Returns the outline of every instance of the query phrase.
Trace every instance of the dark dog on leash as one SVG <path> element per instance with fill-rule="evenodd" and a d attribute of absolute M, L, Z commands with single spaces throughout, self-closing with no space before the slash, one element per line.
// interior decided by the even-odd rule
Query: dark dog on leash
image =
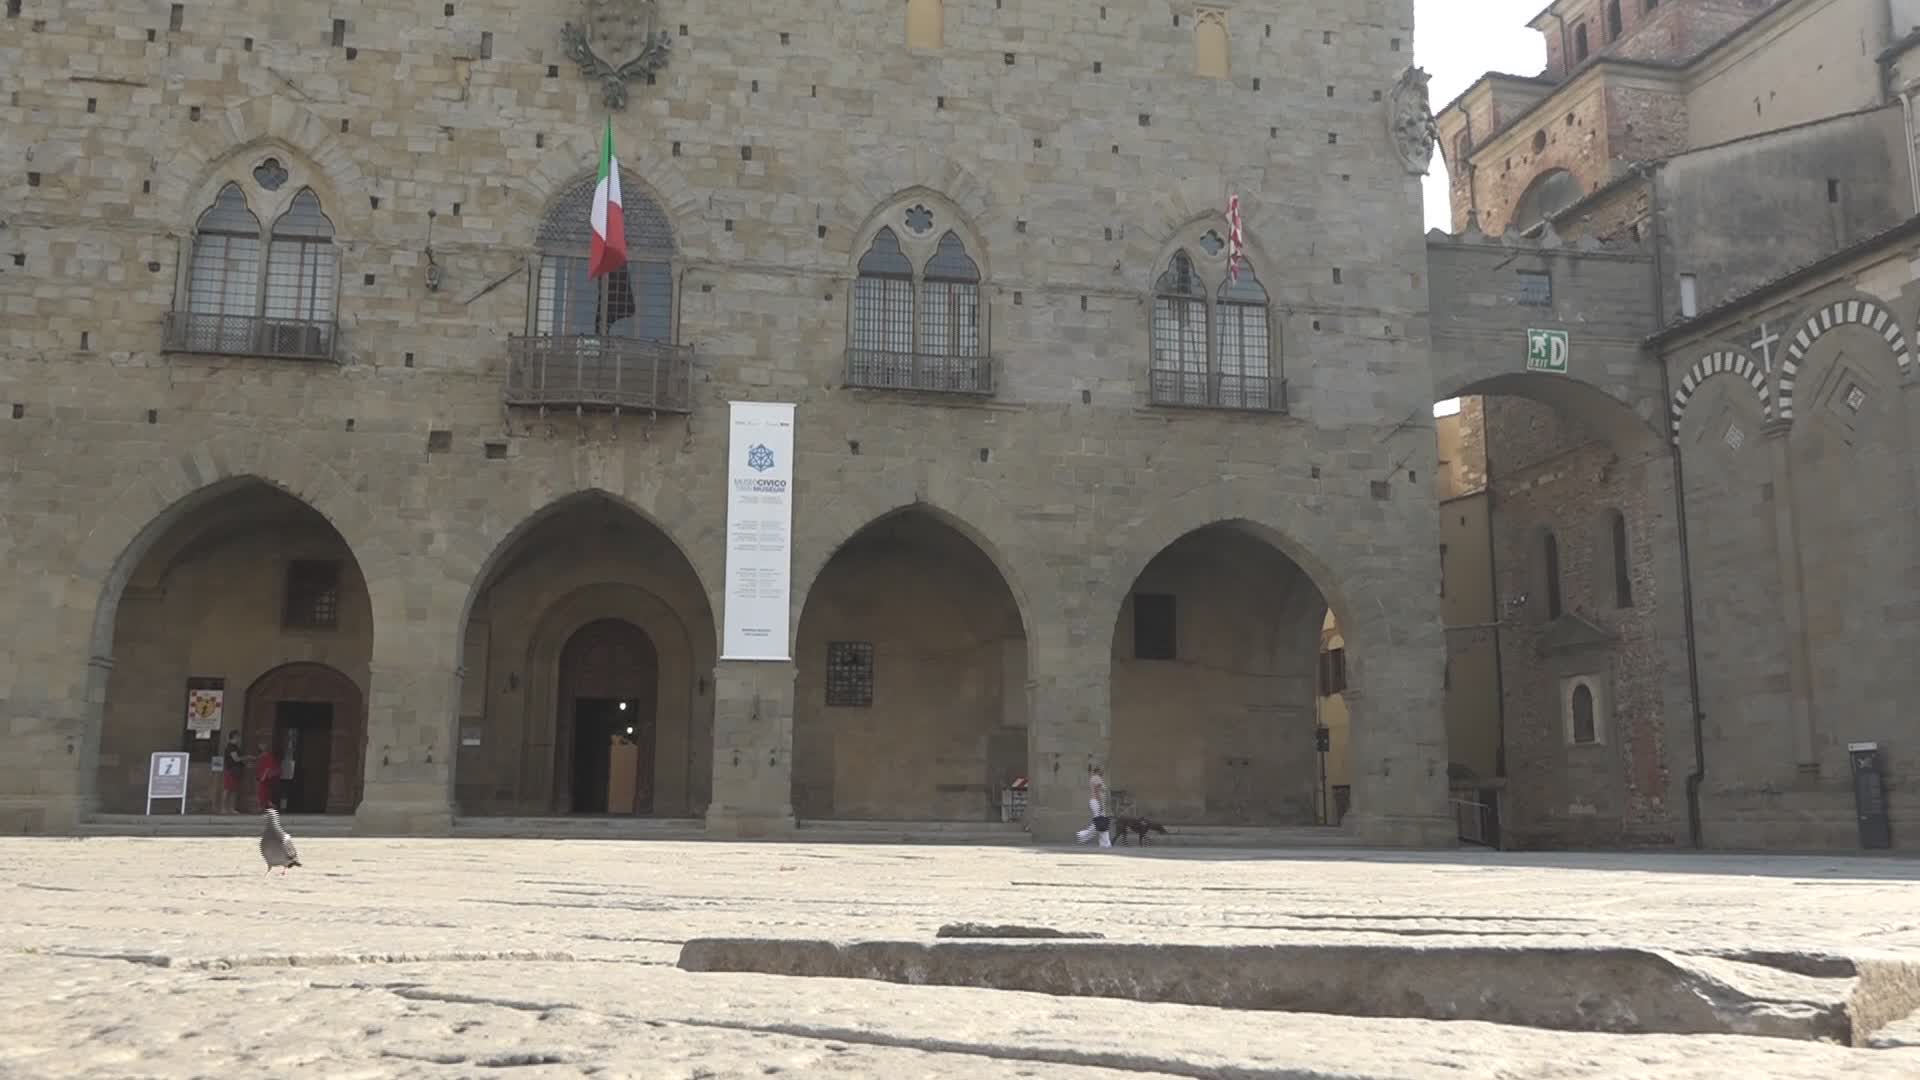
<path fill-rule="evenodd" d="M 1141 847 L 1149 844 L 1149 834 L 1156 833 L 1167 835 L 1168 831 L 1165 826 L 1148 818 L 1122 815 L 1113 818 L 1113 829 L 1116 842 L 1125 847 L 1127 834 L 1132 832 Z"/>

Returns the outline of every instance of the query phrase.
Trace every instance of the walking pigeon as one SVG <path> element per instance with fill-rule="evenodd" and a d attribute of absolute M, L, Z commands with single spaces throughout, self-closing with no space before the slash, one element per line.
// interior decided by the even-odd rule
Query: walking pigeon
<path fill-rule="evenodd" d="M 287 869 L 301 865 L 292 839 L 282 828 L 279 821 L 277 809 L 270 807 L 265 811 L 266 821 L 260 841 L 260 850 L 270 872 L 277 867 L 282 868 L 284 873 Z"/>

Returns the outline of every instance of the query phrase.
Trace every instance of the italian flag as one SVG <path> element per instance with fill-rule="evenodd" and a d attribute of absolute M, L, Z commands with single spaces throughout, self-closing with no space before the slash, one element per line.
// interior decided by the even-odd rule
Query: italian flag
<path fill-rule="evenodd" d="M 599 278 L 625 266 L 627 256 L 618 162 L 614 153 L 611 120 L 609 116 L 599 158 L 598 179 L 591 212 L 592 238 L 589 265 L 589 278 Z"/>

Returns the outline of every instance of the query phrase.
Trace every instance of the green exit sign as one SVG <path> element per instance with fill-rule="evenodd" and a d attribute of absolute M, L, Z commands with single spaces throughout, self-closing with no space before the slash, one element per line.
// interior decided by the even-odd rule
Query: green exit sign
<path fill-rule="evenodd" d="M 1570 341 L 1567 331 L 1530 329 L 1527 332 L 1526 370 L 1555 374 L 1568 374 L 1570 367 Z"/>

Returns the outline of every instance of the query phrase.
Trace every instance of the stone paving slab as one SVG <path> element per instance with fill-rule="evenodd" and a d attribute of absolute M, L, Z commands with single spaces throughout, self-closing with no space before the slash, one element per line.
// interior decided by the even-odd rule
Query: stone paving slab
<path fill-rule="evenodd" d="M 189 1076 L 232 1073 L 333 1076 L 526 1076 L 828 1076 L 1516 1077 L 1908 1077 L 1920 1075 L 1920 1049 L 1896 1022 L 1868 1050 L 1753 1036 L 1604 1035 L 1477 1023 L 1264 1012 L 974 989 L 677 971 L 681 945 L 700 936 L 929 940 L 947 922 L 1036 924 L 1103 933 L 1119 944 L 1267 945 L 1435 943 L 1469 948 L 1520 942 L 1726 955 L 1811 957 L 1810 966 L 1920 958 L 1920 864 L 1874 859 L 1384 853 L 1114 852 L 1003 848 L 487 840 L 377 840 L 319 837 L 302 844 L 303 870 L 269 879 L 250 839 L 0 839 L 0 1076 Z"/>

